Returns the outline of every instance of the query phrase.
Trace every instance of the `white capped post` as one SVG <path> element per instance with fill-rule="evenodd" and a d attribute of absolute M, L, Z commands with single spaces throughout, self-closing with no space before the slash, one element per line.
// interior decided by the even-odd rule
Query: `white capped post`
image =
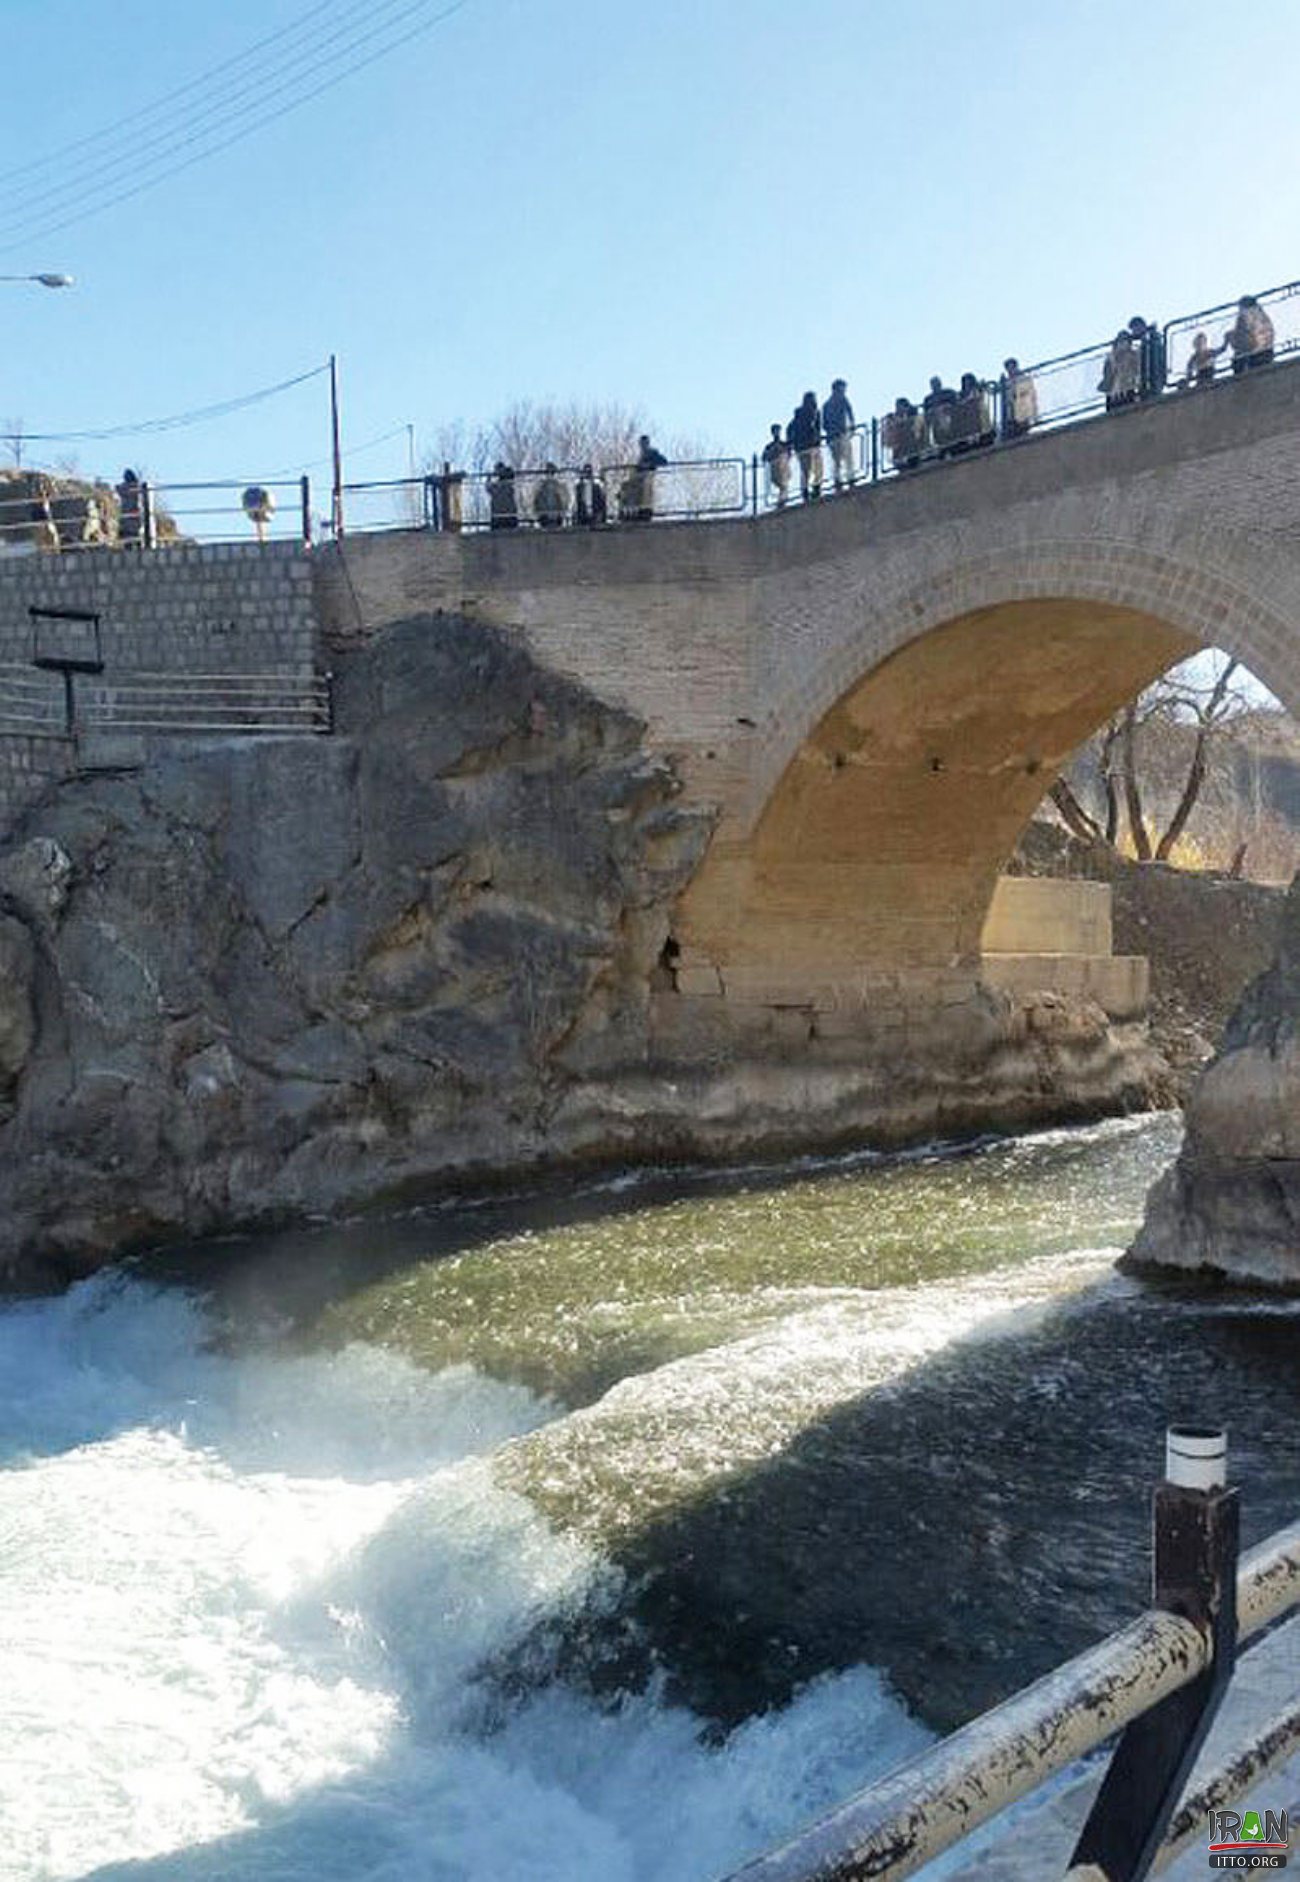
<path fill-rule="evenodd" d="M 1205 1426 L 1175 1425 L 1168 1428 L 1166 1442 L 1166 1481 L 1181 1488 L 1207 1491 L 1223 1488 L 1226 1484 L 1227 1430 Z"/>

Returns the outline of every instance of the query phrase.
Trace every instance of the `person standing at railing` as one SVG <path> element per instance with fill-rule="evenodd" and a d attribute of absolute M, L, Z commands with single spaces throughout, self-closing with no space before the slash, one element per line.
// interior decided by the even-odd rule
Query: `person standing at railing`
<path fill-rule="evenodd" d="M 1039 416 L 1037 393 L 1032 375 L 1020 367 L 1017 358 L 1009 357 L 1004 362 L 1004 370 L 1001 386 L 1001 426 L 1003 440 L 1009 440 L 1023 436 L 1038 422 Z"/>
<path fill-rule="evenodd" d="M 856 482 L 853 433 L 854 419 L 853 408 L 847 396 L 846 380 L 839 378 L 833 381 L 830 395 L 822 407 L 821 414 L 822 429 L 831 454 L 834 486 L 837 491 Z"/>
<path fill-rule="evenodd" d="M 489 525 L 491 530 L 515 530 L 519 522 L 514 469 L 502 461 L 498 461 L 487 483 L 489 506 Z"/>
<path fill-rule="evenodd" d="M 815 393 L 808 390 L 794 412 L 786 433 L 787 444 L 797 455 L 800 471 L 801 495 L 804 501 L 817 500 L 821 494 L 823 471 L 822 438 L 820 414 Z"/>
<path fill-rule="evenodd" d="M 607 498 L 603 481 L 595 472 L 590 462 L 583 466 L 575 487 L 575 525 L 582 527 L 598 527 L 607 521 Z"/>
<path fill-rule="evenodd" d="M 1212 383 L 1216 375 L 1216 360 L 1227 348 L 1229 343 L 1227 337 L 1216 347 L 1211 347 L 1205 331 L 1198 331 L 1193 338 L 1191 353 L 1183 382 L 1184 386 L 1204 386 Z"/>
<path fill-rule="evenodd" d="M 1140 369 L 1140 356 L 1133 342 L 1133 335 L 1125 328 L 1118 332 L 1107 354 L 1098 388 L 1105 396 L 1106 410 L 1112 411 L 1135 402 L 1138 396 Z"/>
<path fill-rule="evenodd" d="M 767 476 L 769 495 L 774 496 L 777 508 L 783 508 L 788 499 L 791 473 L 790 452 L 778 423 L 773 423 L 770 428 L 770 439 L 763 449 L 762 458 Z"/>
<path fill-rule="evenodd" d="M 984 385 L 974 373 L 968 372 L 962 375 L 954 409 L 951 450 L 955 454 L 982 447 L 992 442 L 993 434 L 989 404 Z"/>
<path fill-rule="evenodd" d="M 143 513 L 140 480 L 134 469 L 127 467 L 123 472 L 115 493 L 118 500 L 118 541 L 122 547 L 139 547 L 142 539 Z"/>
<path fill-rule="evenodd" d="M 1165 388 L 1167 373 L 1166 347 L 1162 332 L 1158 326 L 1135 315 L 1128 324 L 1128 330 L 1138 351 L 1139 363 L 1139 398 L 1144 401 L 1161 396 Z"/>
<path fill-rule="evenodd" d="M 908 398 L 900 396 L 896 401 L 894 410 L 885 416 L 882 429 L 883 442 L 890 453 L 893 467 L 897 471 L 911 470 L 918 466 L 925 443 L 925 424 L 923 415 Z"/>
<path fill-rule="evenodd" d="M 651 522 L 654 514 L 656 472 L 668 465 L 668 459 L 654 447 L 648 435 L 643 433 L 639 440 L 639 452 L 636 467 L 637 489 L 634 515 L 636 521 Z"/>
<path fill-rule="evenodd" d="M 953 389 L 945 386 L 939 376 L 935 375 L 930 378 L 930 389 L 922 402 L 928 436 L 932 448 L 941 457 L 949 455 L 953 445 L 956 426 L 957 392 Z"/>
<path fill-rule="evenodd" d="M 1224 336 L 1233 353 L 1232 368 L 1234 374 L 1273 363 L 1275 336 L 1272 320 L 1253 295 L 1244 295 L 1239 302 L 1236 323 Z"/>
<path fill-rule="evenodd" d="M 538 526 L 543 529 L 560 528 L 565 524 L 569 507 L 569 497 L 567 489 L 554 462 L 548 461 L 544 468 L 544 474 L 537 484 L 533 498 L 533 509 Z"/>

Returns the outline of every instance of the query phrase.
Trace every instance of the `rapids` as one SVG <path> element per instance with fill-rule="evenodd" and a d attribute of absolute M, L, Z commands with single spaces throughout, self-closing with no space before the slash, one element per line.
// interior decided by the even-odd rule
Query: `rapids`
<path fill-rule="evenodd" d="M 953 1150 L 716 1176 L 683 1171 L 196 1250 L 102 1274 L 58 1299 L 7 1303 L 0 1327 L 0 1882 L 345 1882 L 713 1882 L 755 1850 L 923 1744 L 930 1734 L 1132 1609 L 1155 1434 L 1175 1400 L 1240 1425 L 1249 1531 L 1265 1533 L 1300 1483 L 1292 1306 L 1154 1293 L 1111 1272 L 1150 1181 L 1176 1149 L 1177 1123 L 1162 1116 Z"/>

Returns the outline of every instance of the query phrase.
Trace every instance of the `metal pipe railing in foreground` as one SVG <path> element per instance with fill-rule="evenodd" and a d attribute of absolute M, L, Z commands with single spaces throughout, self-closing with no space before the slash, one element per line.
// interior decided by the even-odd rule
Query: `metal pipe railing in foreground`
<path fill-rule="evenodd" d="M 1151 1611 L 903 1765 L 780 1848 L 736 1871 L 735 1882 L 862 1882 L 883 1877 L 902 1882 L 955 1843 L 1169 1695 L 1187 1685 L 1210 1664 L 1209 1639 L 1194 1623 L 1178 1615 Z"/>
<path fill-rule="evenodd" d="M 1048 1779 L 1209 1672 L 1213 1661 L 1212 1630 L 1178 1613 L 1157 1607 L 898 1768 L 783 1844 L 734 1872 L 733 1882 L 901 1882 Z M 1300 1745 L 1299 1706 L 1273 1720 L 1253 1743 L 1182 1800 L 1166 1828 L 1154 1866 L 1162 1867 L 1204 1828 L 1207 1811 L 1228 1804 Z M 1300 1526 L 1299 1522 L 1263 1542 L 1244 1559 L 1236 1580 L 1237 1642 L 1243 1642 L 1300 1604 Z"/>

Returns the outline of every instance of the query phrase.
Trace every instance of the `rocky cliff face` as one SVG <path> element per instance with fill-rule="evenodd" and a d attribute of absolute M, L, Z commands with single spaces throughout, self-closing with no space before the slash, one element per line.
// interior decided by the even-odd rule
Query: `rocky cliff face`
<path fill-rule="evenodd" d="M 1049 996 L 1019 1003 L 968 978 L 913 1006 L 893 995 L 846 1017 L 753 1007 L 737 1017 L 677 997 L 672 976 L 672 911 L 710 836 L 710 813 L 680 808 L 672 765 L 645 752 L 640 723 L 536 665 L 508 635 L 447 615 L 399 623 L 338 662 L 336 737 L 236 740 L 156 758 L 142 770 L 82 777 L 55 787 L 0 852 L 0 1281 L 53 1285 L 131 1245 L 310 1215 L 565 1161 L 760 1154 L 1092 1115 L 1149 1100 L 1156 1068 L 1139 1027 L 1113 1028 L 1098 1009 Z"/>
<path fill-rule="evenodd" d="M 1286 903 L 1278 956 L 1272 967 L 1249 988 L 1226 1031 L 1222 1048 L 1194 1090 L 1187 1106 L 1187 1136 L 1179 1160 L 1150 1194 L 1145 1223 L 1126 1259 L 1129 1266 L 1201 1269 L 1243 1280 L 1300 1288 L 1300 881 L 1297 877 Z"/>
<path fill-rule="evenodd" d="M 639 726 L 536 667 L 502 637 L 447 618 L 407 623 L 342 664 L 334 739 L 248 740 L 165 758 L 136 774 L 75 781 L 32 814 L 1 858 L 0 1095 L 9 1117 L 0 1134 L 0 1258 L 27 1280 L 71 1273 L 125 1244 L 369 1198 L 428 1171 L 517 1165 L 541 1154 L 559 1082 L 550 1062 L 598 994 L 634 1029 L 667 928 L 669 905 L 709 832 L 675 810 L 672 771 L 643 754 Z"/>

